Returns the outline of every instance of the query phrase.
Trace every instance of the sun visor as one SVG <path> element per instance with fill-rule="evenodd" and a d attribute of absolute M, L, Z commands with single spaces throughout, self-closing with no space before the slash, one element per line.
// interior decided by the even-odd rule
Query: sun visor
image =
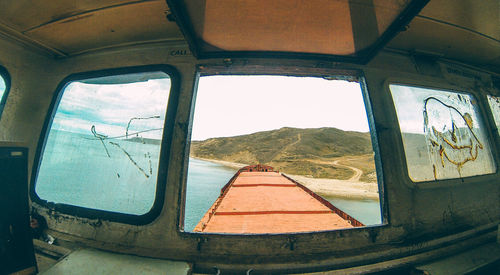
<path fill-rule="evenodd" d="M 194 54 L 199 58 L 252 56 L 257 57 L 279 57 L 322 58 L 359 63 L 366 63 L 393 37 L 407 25 L 416 14 L 424 7 L 428 0 L 274 0 L 185 0 L 179 1 L 167 0 L 178 24 L 186 37 Z"/>

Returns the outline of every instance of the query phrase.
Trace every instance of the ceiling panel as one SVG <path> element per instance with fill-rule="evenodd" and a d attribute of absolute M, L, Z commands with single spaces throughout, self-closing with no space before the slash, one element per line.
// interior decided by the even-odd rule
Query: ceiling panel
<path fill-rule="evenodd" d="M 168 7 L 164 1 L 145 1 L 119 6 L 111 8 L 98 10 L 70 17 L 47 24 L 23 33 L 27 36 L 38 41 L 42 41 L 46 44 L 69 55 L 85 51 L 122 45 L 147 42 L 150 41 L 173 39 L 182 39 L 182 35 L 175 24 L 166 20 L 166 14 Z"/>
<path fill-rule="evenodd" d="M 101 9 L 107 7 L 125 4 L 139 1 L 125 0 L 80 0 L 76 1 L 72 0 L 58 0 L 44 1 L 22 0 L 14 0 L 10 1 L 1 1 L 0 17 L 0 21 L 6 25 L 19 31 L 23 32 L 44 24 L 78 14 L 93 10 Z"/>
<path fill-rule="evenodd" d="M 428 1 L 424 0 L 279 0 L 268 1 L 248 0 L 167 0 L 192 50 L 199 58 L 245 56 L 272 56 L 318 58 L 334 59 L 362 63 L 366 62 L 391 38 L 418 13 Z"/>
<path fill-rule="evenodd" d="M 231 51 L 280 51 L 303 52 L 316 52 L 334 54 L 351 54 L 355 52 L 352 30 L 349 5 L 346 1 L 332 1 L 330 5 L 324 5 L 318 13 L 318 1 L 307 2 L 290 0 L 282 0 L 280 1 L 271 1 L 265 5 L 261 5 L 254 1 L 206 1 L 204 15 L 193 21 L 202 29 L 201 36 L 204 42 L 216 48 Z"/>
<path fill-rule="evenodd" d="M 388 45 L 388 47 L 410 51 L 412 51 L 434 55 L 456 60 L 463 61 L 473 64 L 480 64 L 494 66 L 500 69 L 500 42 L 487 38 L 476 33 L 470 31 L 445 24 L 437 23 L 434 21 L 417 17 L 411 23 L 407 31 L 401 33 L 392 40 Z"/>
<path fill-rule="evenodd" d="M 496 39 L 496 40 L 500 40 L 500 0 L 432 0 L 421 12 L 419 16 L 427 17 L 461 27 L 462 28 L 474 31 Z"/>

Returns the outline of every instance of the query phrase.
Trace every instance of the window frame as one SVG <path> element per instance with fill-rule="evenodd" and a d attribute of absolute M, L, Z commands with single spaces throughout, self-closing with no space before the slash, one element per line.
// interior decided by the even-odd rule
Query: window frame
<path fill-rule="evenodd" d="M 104 220 L 134 225 L 144 225 L 150 223 L 160 216 L 165 200 L 165 193 L 170 155 L 175 118 L 177 114 L 177 108 L 179 103 L 180 85 L 180 76 L 176 68 L 169 65 L 160 64 L 152 65 L 115 68 L 95 71 L 72 74 L 63 79 L 57 87 L 51 103 L 48 110 L 40 136 L 35 154 L 30 183 L 30 196 L 32 201 L 48 209 L 65 214 L 84 218 Z M 54 117 L 64 93 L 65 88 L 72 82 L 85 79 L 135 73 L 150 72 L 160 71 L 165 73 L 169 76 L 171 83 L 167 105 L 159 157 L 158 170 L 155 197 L 152 208 L 146 213 L 141 215 L 128 214 L 104 210 L 94 209 L 61 203 L 54 203 L 40 198 L 36 192 L 35 188 L 42 157 Z"/>
<path fill-rule="evenodd" d="M 0 99 L 0 120 L 2 115 L 2 114 L 6 104 L 7 98 L 9 94 L 11 85 L 11 80 L 9 72 L 8 73 L 7 69 L 0 65 L 0 77 L 4 80 L 5 84 L 5 90 L 1 98 Z"/>
<path fill-rule="evenodd" d="M 491 123 L 487 116 L 488 111 L 486 94 L 484 94 L 472 87 L 458 83 L 455 85 L 439 82 L 432 80 L 422 80 L 418 81 L 410 79 L 400 78 L 389 78 L 384 81 L 383 85 L 392 106 L 390 111 L 395 119 L 394 124 L 394 133 L 397 139 L 397 145 L 401 153 L 400 158 L 401 165 L 397 168 L 404 177 L 403 181 L 407 187 L 414 188 L 434 188 L 451 187 L 464 184 L 478 184 L 490 181 L 500 177 L 500 165 L 497 151 L 499 151 L 495 143 L 495 136 L 493 135 Z M 476 106 L 479 108 L 478 115 L 481 119 L 483 123 L 483 127 L 490 144 L 489 143 L 492 156 L 495 162 L 496 171 L 494 173 L 455 178 L 424 181 L 413 181 L 409 175 L 408 166 L 399 120 L 396 110 L 396 106 L 390 89 L 390 85 L 398 85 L 437 90 L 463 93 L 471 95 L 475 98 L 477 102 Z"/>
<path fill-rule="evenodd" d="M 488 96 L 492 97 L 496 97 L 500 98 L 500 94 L 495 94 L 490 91 L 486 93 L 486 105 L 488 106 L 487 110 L 488 109 L 491 116 L 491 125 L 492 125 L 494 129 L 491 130 L 494 132 L 496 132 L 495 137 L 500 137 L 500 128 L 498 127 L 497 126 L 494 113 L 493 113 L 494 111 L 489 102 Z M 500 121 L 498 121 L 499 122 L 500 124 Z"/>
<path fill-rule="evenodd" d="M 296 65 L 273 66 L 273 65 L 255 67 L 250 65 L 231 65 L 231 66 L 211 64 L 212 65 L 201 65 L 197 66 L 194 80 L 193 91 L 189 113 L 189 127 L 190 131 L 186 137 L 186 153 L 182 167 L 183 179 L 181 189 L 182 191 L 178 209 L 176 228 L 180 236 L 195 238 L 214 238 L 214 242 L 220 237 L 224 238 L 230 236 L 246 237 L 255 236 L 269 236 L 274 235 L 278 237 L 289 236 L 295 236 L 315 234 L 337 234 L 337 232 L 347 230 L 351 231 L 366 230 L 383 227 L 389 225 L 389 217 L 387 201 L 385 191 L 385 184 L 380 149 L 371 100 L 363 70 L 357 69 L 340 69 L 309 67 L 302 67 Z M 307 77 L 325 78 L 333 76 L 339 76 L 338 80 L 350 80 L 355 79 L 359 83 L 365 108 L 374 156 L 375 168 L 377 179 L 381 217 L 381 223 L 373 225 L 366 225 L 362 227 L 336 229 L 314 232 L 274 233 L 252 234 L 241 234 L 221 233 L 217 232 L 213 233 L 185 231 L 184 228 L 187 188 L 187 175 L 189 163 L 189 153 L 191 149 L 191 130 L 193 126 L 199 79 L 204 76 L 221 76 L 224 75 L 257 75 Z M 297 70 L 298 67 L 303 70 Z"/>

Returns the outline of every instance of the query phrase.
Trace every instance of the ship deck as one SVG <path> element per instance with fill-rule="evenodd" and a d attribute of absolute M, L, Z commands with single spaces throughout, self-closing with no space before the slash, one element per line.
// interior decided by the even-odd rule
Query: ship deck
<path fill-rule="evenodd" d="M 310 190 L 282 174 L 274 171 L 252 171 L 252 169 L 241 169 L 222 190 L 220 195 L 195 228 L 194 232 L 208 232 L 244 234 L 275 233 L 305 232 L 331 230 L 361 226 L 361 223 L 340 210 Z"/>

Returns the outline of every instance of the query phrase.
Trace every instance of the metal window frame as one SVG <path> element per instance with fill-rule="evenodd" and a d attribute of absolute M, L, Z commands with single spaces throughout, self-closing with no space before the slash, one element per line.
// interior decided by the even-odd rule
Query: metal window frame
<path fill-rule="evenodd" d="M 72 74 L 63 79 L 58 86 L 48 111 L 41 133 L 36 150 L 31 179 L 30 184 L 30 196 L 33 202 L 54 211 L 83 218 L 97 219 L 129 224 L 136 225 L 143 225 L 148 224 L 155 220 L 160 214 L 164 204 L 164 197 L 166 186 L 174 123 L 177 112 L 180 90 L 180 76 L 177 70 L 173 66 L 160 64 L 158 65 L 151 65 L 115 68 L 88 72 Z M 110 211 L 94 209 L 61 203 L 57 203 L 49 202 L 39 197 L 35 190 L 38 173 L 45 146 L 54 116 L 55 116 L 60 101 L 68 84 L 72 82 L 85 79 L 132 73 L 150 72 L 159 71 L 166 73 L 171 78 L 171 87 L 167 106 L 160 152 L 157 182 L 154 202 L 152 207 L 149 212 L 141 215 L 128 214 Z"/>
<path fill-rule="evenodd" d="M 372 108 L 372 104 L 363 71 L 358 69 L 344 69 L 301 67 L 303 71 L 297 71 L 297 65 L 267 66 L 255 66 L 247 64 L 222 65 L 211 64 L 207 65 L 198 65 L 197 72 L 195 78 L 193 98 L 190 109 L 189 132 L 186 143 L 189 156 L 191 136 L 199 79 L 204 76 L 219 76 L 226 75 L 230 76 L 239 75 L 256 75 L 310 77 L 323 78 L 327 78 L 331 76 L 340 76 L 339 80 L 351 80 L 356 79 L 360 86 L 364 106 L 366 112 L 372 146 L 374 154 L 375 169 L 377 177 L 377 181 L 379 192 L 379 203 L 381 218 L 381 223 L 373 225 L 366 225 L 362 227 L 347 229 L 339 229 L 324 231 L 320 232 L 325 233 L 334 231 L 353 230 L 363 230 L 369 228 L 385 226 L 389 224 L 389 217 L 387 201 L 385 193 L 385 187 L 380 150 L 373 112 Z M 187 157 L 184 161 L 183 167 L 184 179 L 182 189 L 183 190 L 180 202 L 178 217 L 179 234 L 192 237 L 201 236 L 208 238 L 216 236 L 246 236 L 247 234 L 210 233 L 183 231 L 185 215 L 187 182 L 187 173 L 189 162 Z M 272 235 L 289 236 L 305 234 L 311 234 L 308 232 L 298 232 L 294 233 L 278 233 Z M 255 236 L 269 234 L 251 234 Z"/>
<path fill-rule="evenodd" d="M 0 119 L 2 115 L 2 114 L 6 104 L 7 98 L 9 94 L 11 86 L 11 80 L 9 72 L 8 73 L 7 69 L 0 65 L 0 76 L 3 80 L 5 83 L 5 90 L 1 98 L 0 99 Z"/>
<path fill-rule="evenodd" d="M 482 125 L 489 142 L 491 154 L 496 168 L 495 172 L 487 174 L 482 174 L 464 177 L 451 178 L 432 180 L 414 181 L 410 176 L 408 168 L 408 161 L 406 157 L 406 152 L 403 141 L 402 134 L 400 127 L 399 119 L 396 120 L 397 127 L 396 129 L 398 140 L 398 145 L 401 149 L 403 153 L 402 158 L 402 164 L 399 168 L 402 174 L 406 178 L 402 181 L 410 188 L 435 188 L 450 187 L 463 184 L 476 184 L 482 182 L 486 182 L 494 179 L 500 175 L 500 161 L 496 155 L 497 149 L 495 142 L 495 137 L 491 130 L 489 123 L 485 106 L 483 103 L 485 95 L 473 89 L 467 89 L 462 86 L 458 85 L 440 83 L 433 81 L 425 81 L 427 80 L 418 81 L 402 78 L 388 78 L 384 84 L 384 90 L 390 95 L 390 99 L 393 106 L 394 117 L 398 118 L 396 111 L 396 105 L 390 89 L 390 85 L 397 85 L 427 89 L 432 89 L 438 92 L 446 92 L 467 94 L 472 96 L 477 101 L 478 115 L 482 121 Z"/>

